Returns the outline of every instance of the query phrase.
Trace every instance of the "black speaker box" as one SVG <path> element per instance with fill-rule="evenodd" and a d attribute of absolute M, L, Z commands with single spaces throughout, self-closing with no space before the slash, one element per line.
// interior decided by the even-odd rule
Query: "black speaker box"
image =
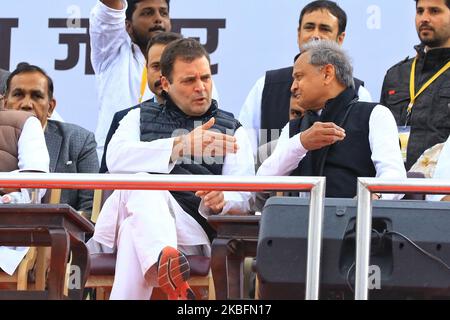
<path fill-rule="evenodd" d="M 370 264 L 378 267 L 380 282 L 374 282 L 369 294 L 370 299 L 450 298 L 450 203 L 418 201 L 374 201 L 373 211 Z M 260 298 L 265 299 L 304 299 L 305 288 L 309 200 L 289 197 L 273 197 L 267 201 L 262 213 L 256 260 L 256 268 L 260 284 Z M 356 199 L 326 199 L 324 217 L 320 278 L 320 299 L 353 299 L 355 260 Z M 422 252 L 398 233 L 402 234 L 426 252 Z M 377 269 L 372 269 L 375 277 Z"/>

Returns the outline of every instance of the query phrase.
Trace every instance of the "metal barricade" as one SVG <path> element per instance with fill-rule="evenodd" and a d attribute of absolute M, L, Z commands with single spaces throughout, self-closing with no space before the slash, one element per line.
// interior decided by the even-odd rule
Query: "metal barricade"
<path fill-rule="evenodd" d="M 390 180 L 371 178 L 358 178 L 358 199 L 357 216 L 356 239 L 356 254 L 355 287 L 355 300 L 368 300 L 368 284 L 369 264 L 372 223 L 372 193 L 403 193 L 410 192 L 415 193 L 442 194 L 450 194 L 450 180 L 420 179 Z"/>
<path fill-rule="evenodd" d="M 319 296 L 320 263 L 322 243 L 322 232 L 324 209 L 325 177 L 268 177 L 212 176 L 175 175 L 129 174 L 83 174 L 79 173 L 73 174 L 51 173 L 0 173 L 0 186 L 9 188 L 78 189 L 162 190 L 181 191 L 203 190 L 208 191 L 248 191 L 259 192 L 276 190 L 285 191 L 311 191 L 309 217 L 307 263 L 306 290 L 305 298 L 309 300 L 317 300 Z"/>

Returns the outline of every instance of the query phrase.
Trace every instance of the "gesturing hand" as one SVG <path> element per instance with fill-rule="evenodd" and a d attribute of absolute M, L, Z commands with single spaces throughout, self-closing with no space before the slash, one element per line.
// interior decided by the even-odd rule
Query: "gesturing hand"
<path fill-rule="evenodd" d="M 236 137 L 208 130 L 215 124 L 215 119 L 211 118 L 209 121 L 193 130 L 188 134 L 175 139 L 174 148 L 175 157 L 177 158 L 182 156 L 211 157 L 218 157 L 226 155 L 228 153 L 236 153 L 238 149 Z"/>
<path fill-rule="evenodd" d="M 310 128 L 301 133 L 300 138 L 301 143 L 305 149 L 310 151 L 320 149 L 326 146 L 331 145 L 335 143 L 344 139 L 346 135 L 344 129 L 340 127 L 333 123 L 329 123 L 315 122 Z"/>
<path fill-rule="evenodd" d="M 220 213 L 225 205 L 225 201 L 223 192 L 221 191 L 197 191 L 195 195 L 199 197 L 203 200 L 205 206 L 212 210 L 213 213 L 216 214 Z"/>

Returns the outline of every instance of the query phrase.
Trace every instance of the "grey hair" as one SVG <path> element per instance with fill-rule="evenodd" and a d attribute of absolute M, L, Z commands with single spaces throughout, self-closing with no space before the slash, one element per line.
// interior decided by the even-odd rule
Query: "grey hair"
<path fill-rule="evenodd" d="M 350 58 L 347 54 L 335 41 L 327 40 L 320 40 L 316 41 L 311 41 L 307 43 L 301 48 L 302 54 L 306 52 L 310 52 L 310 64 L 315 66 L 322 67 L 328 64 L 334 65 L 337 80 L 342 84 L 348 87 L 355 88 L 353 76 L 353 68 L 350 61 Z"/>

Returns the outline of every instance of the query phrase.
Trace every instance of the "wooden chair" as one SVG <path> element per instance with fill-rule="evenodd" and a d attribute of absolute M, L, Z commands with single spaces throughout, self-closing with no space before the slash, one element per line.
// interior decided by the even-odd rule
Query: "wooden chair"
<path fill-rule="evenodd" d="M 48 259 L 50 255 L 50 247 L 37 247 L 36 250 L 36 260 L 34 268 L 35 270 L 35 275 L 34 290 L 42 291 L 45 290 L 48 266 Z M 43 199 L 42 198 L 42 203 L 56 204 L 60 204 L 61 193 L 61 189 L 49 189 Z"/>
<path fill-rule="evenodd" d="M 32 288 L 34 285 L 34 290 L 41 291 L 45 290 L 46 286 L 47 275 L 49 259 L 50 255 L 50 247 L 37 247 L 36 250 L 36 259 L 34 267 L 35 280 L 33 284 L 31 284 Z M 62 189 L 50 189 L 46 194 L 42 200 L 43 203 L 56 204 L 60 204 L 61 194 Z M 65 293 L 67 296 L 68 290 L 67 285 L 68 273 L 70 269 L 70 262 L 67 267 L 66 278 Z"/>
<path fill-rule="evenodd" d="M 116 257 L 116 253 L 96 253 L 90 255 L 90 273 L 85 288 L 94 288 L 96 292 L 96 300 L 102 300 L 108 298 L 112 287 L 115 273 Z M 210 258 L 202 256 L 186 256 L 191 266 L 191 276 L 188 282 L 196 294 L 196 297 L 202 299 L 215 300 L 215 291 L 210 266 Z M 95 223 L 97 221 L 100 210 L 103 204 L 112 192 L 108 190 L 96 190 L 94 193 L 94 200 L 91 220 Z M 165 295 L 158 288 L 154 288 L 152 296 L 152 299 L 164 299 Z"/>
<path fill-rule="evenodd" d="M 90 273 L 85 288 L 94 288 L 96 291 L 96 300 L 103 300 L 108 298 L 113 284 L 115 271 L 116 257 L 115 253 L 98 253 L 90 255 L 91 263 Z M 188 282 L 189 284 L 196 294 L 196 298 L 203 300 L 215 300 L 215 294 L 213 281 L 210 269 L 210 260 L 208 257 L 200 256 L 186 256 L 191 266 L 191 277 Z M 165 295 L 158 288 L 154 288 L 152 296 L 152 299 L 165 299 Z"/>
<path fill-rule="evenodd" d="M 37 248 L 31 247 L 28 251 L 24 258 L 19 265 L 13 275 L 10 275 L 5 272 L 0 271 L 0 287 L 4 289 L 8 289 L 12 290 L 14 286 L 16 290 L 20 291 L 28 289 L 28 280 L 29 272 L 33 267 L 35 263 L 37 254 Z"/>
<path fill-rule="evenodd" d="M 24 258 L 19 265 L 13 275 L 10 275 L 0 270 L 0 287 L 5 287 L 9 289 L 16 287 L 16 290 L 25 291 L 29 289 L 29 273 L 33 268 L 41 270 L 45 267 L 45 255 L 48 250 L 48 247 L 30 247 L 30 248 Z M 48 190 L 42 200 L 42 203 L 47 203 L 54 204 L 59 203 L 61 193 L 61 189 L 54 189 Z M 40 271 L 39 276 L 36 272 L 36 281 L 34 285 L 34 289 L 39 290 L 45 290 L 45 273 L 43 277 Z"/>

